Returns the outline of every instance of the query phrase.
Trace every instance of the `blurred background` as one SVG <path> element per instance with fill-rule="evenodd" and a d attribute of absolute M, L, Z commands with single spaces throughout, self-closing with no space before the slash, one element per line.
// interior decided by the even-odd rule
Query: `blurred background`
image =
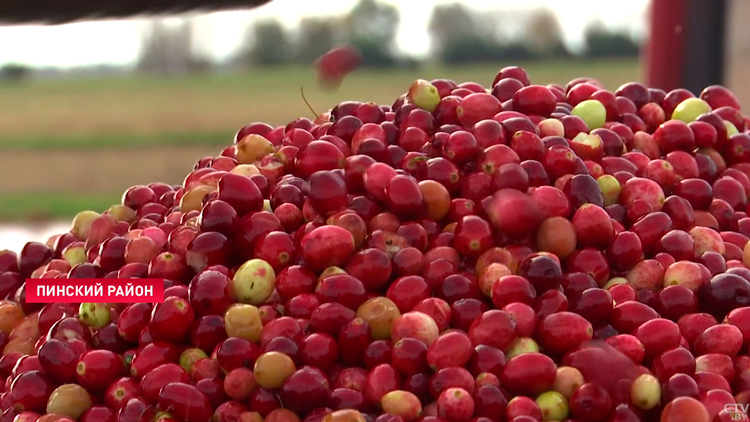
<path fill-rule="evenodd" d="M 595 76 L 611 90 L 628 81 L 643 81 L 642 45 L 648 40 L 649 0 L 603 2 L 594 0 L 548 1 L 473 0 L 457 1 L 340 0 L 330 1 L 277 0 L 254 10 L 181 15 L 177 17 L 84 22 L 53 26 L 31 25 L 0 26 L 0 248 L 20 249 L 27 240 L 43 240 L 49 233 L 67 230 L 71 216 L 84 209 L 102 211 L 117 202 L 129 186 L 154 182 L 180 183 L 200 157 L 218 154 L 241 126 L 257 120 L 280 126 L 300 116 L 314 117 L 299 94 L 302 86 L 312 107 L 321 112 L 349 99 L 390 104 L 417 78 L 451 78 L 458 82 L 475 81 L 489 87 L 498 69 L 511 64 L 525 66 L 534 84 L 564 83 L 577 76 Z M 340 41 L 356 45 L 364 55 L 363 67 L 345 80 L 338 92 L 320 92 L 315 84 L 312 62 Z"/>

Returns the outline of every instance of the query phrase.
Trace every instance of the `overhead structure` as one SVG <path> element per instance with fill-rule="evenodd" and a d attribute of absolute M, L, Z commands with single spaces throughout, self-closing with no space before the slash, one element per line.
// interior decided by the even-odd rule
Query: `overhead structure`
<path fill-rule="evenodd" d="M 99 19 L 112 19 L 154 15 L 171 14 L 192 11 L 211 11 L 254 8 L 270 2 L 272 0 L 0 0 L 0 24 L 56 24 L 67 23 L 80 20 Z"/>

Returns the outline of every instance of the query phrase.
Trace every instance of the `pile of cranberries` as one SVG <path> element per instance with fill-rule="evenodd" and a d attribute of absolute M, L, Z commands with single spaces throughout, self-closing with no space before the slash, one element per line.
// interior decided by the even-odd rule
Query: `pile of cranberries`
<path fill-rule="evenodd" d="M 0 251 L 0 401 L 3 422 L 685 422 L 745 421 L 750 397 L 750 216 L 750 122 L 733 93 L 721 86 L 707 87 L 698 97 L 683 88 L 667 92 L 631 82 L 612 92 L 588 77 L 560 85 L 532 85 L 523 68 L 507 67 L 498 72 L 489 90 L 477 83 L 419 79 L 391 106 L 349 101 L 312 120 L 301 118 L 277 128 L 259 122 L 243 127 L 219 156 L 201 158 L 181 185 L 154 184 L 127 189 L 121 202 L 103 213 L 84 211 L 75 216 L 71 230 L 44 243 L 30 242 L 19 253 Z M 166 278 L 165 302 L 156 304 L 27 304 L 23 282 L 29 277 L 56 279 L 97 278 Z"/>

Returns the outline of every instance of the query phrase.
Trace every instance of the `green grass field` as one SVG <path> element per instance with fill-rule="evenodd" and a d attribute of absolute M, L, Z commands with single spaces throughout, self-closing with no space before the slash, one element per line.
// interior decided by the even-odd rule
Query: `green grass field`
<path fill-rule="evenodd" d="M 564 83 L 579 76 L 595 77 L 613 91 L 624 82 L 642 79 L 637 60 L 580 60 L 488 64 L 453 67 L 426 65 L 419 69 L 387 70 L 361 70 L 350 75 L 336 92 L 323 92 L 316 86 L 312 68 L 287 67 L 255 69 L 243 73 L 198 75 L 171 77 L 141 76 L 101 79 L 82 78 L 31 80 L 21 84 L 0 84 L 0 221 L 34 218 L 67 217 L 84 208 L 101 209 L 116 201 L 127 186 L 152 181 L 180 182 L 198 157 L 187 158 L 175 153 L 185 149 L 214 155 L 227 145 L 238 128 L 252 121 L 263 121 L 273 125 L 282 125 L 300 116 L 314 117 L 301 97 L 300 88 L 304 87 L 306 97 L 316 111 L 322 112 L 345 100 L 373 101 L 390 105 L 416 79 L 449 78 L 458 82 L 475 81 L 488 86 L 499 68 L 513 64 L 525 66 L 534 84 Z M 85 151 L 86 160 L 70 161 L 61 169 L 60 154 Z M 112 174 L 102 168 L 121 168 Z M 172 163 L 178 158 L 187 162 Z"/>
<path fill-rule="evenodd" d="M 13 193 L 3 194 L 0 203 L 0 222 L 11 221 L 27 221 L 66 220 L 83 210 L 95 210 L 100 212 L 121 201 L 121 193 L 82 194 L 73 194 L 61 192 L 34 192 L 32 193 Z"/>
<path fill-rule="evenodd" d="M 4 150 L 18 149 L 88 147 L 119 147 L 193 143 L 223 144 L 222 134 L 231 134 L 240 126 L 251 121 L 264 121 L 274 125 L 280 125 L 300 116 L 314 117 L 303 101 L 299 88 L 304 87 L 306 97 L 317 111 L 322 112 L 343 100 L 354 99 L 389 104 L 408 88 L 415 78 L 451 78 L 458 82 L 475 81 L 489 85 L 498 69 L 506 64 L 454 67 L 427 66 L 411 70 L 364 70 L 351 74 L 338 91 L 331 93 L 320 92 L 315 83 L 312 69 L 299 67 L 256 69 L 245 73 L 162 77 L 140 76 L 104 79 L 63 79 L 33 80 L 20 85 L 0 84 L 0 104 L 4 104 L 0 118 L 0 148 Z M 524 63 L 534 83 L 564 83 L 577 76 L 595 76 L 612 89 L 627 81 L 640 79 L 638 62 L 631 60 L 573 60 Z"/>

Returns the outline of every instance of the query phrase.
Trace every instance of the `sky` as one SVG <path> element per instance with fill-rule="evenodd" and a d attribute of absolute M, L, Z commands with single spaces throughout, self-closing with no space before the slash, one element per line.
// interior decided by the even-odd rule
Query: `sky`
<path fill-rule="evenodd" d="M 67 68 L 99 64 L 132 65 L 138 57 L 148 20 L 133 19 L 117 21 L 84 22 L 55 26 L 0 26 L 0 64 L 17 63 L 34 66 Z M 249 25 L 257 19 L 275 18 L 291 29 L 304 17 L 345 14 L 357 0 L 272 0 L 269 4 L 250 11 L 231 11 L 197 15 L 192 15 L 196 22 L 196 36 L 200 44 L 199 48 L 218 60 L 230 57 L 243 42 Z M 594 0 L 569 0 L 565 1 L 533 0 L 463 0 L 466 6 L 479 11 L 516 11 L 544 6 L 556 13 L 562 28 L 566 44 L 573 49 L 580 48 L 586 24 L 598 20 L 610 28 L 623 29 L 642 36 L 645 32 L 649 0 L 632 0 L 621 2 Z M 423 56 L 429 51 L 430 44 L 427 29 L 431 10 L 436 5 L 456 2 L 453 0 L 381 0 L 397 7 L 401 15 L 401 24 L 396 38 L 398 49 L 405 54 Z"/>

